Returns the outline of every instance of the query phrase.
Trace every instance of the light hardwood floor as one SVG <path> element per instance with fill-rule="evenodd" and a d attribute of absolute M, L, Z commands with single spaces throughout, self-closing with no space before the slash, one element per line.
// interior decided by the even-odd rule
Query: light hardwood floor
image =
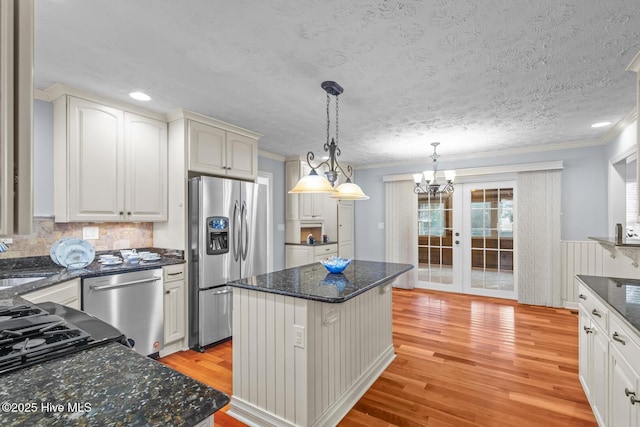
<path fill-rule="evenodd" d="M 341 422 L 340 426 L 496 426 L 597 426 L 578 379 L 578 315 L 567 310 L 521 305 L 513 301 L 431 291 L 393 289 L 393 338 L 397 357 Z M 232 389 L 232 342 L 227 342 L 209 349 L 203 354 L 191 351 L 174 354 L 161 359 L 163 363 L 231 395 Z M 228 406 L 215 414 L 215 426 L 243 426 L 225 412 Z"/>

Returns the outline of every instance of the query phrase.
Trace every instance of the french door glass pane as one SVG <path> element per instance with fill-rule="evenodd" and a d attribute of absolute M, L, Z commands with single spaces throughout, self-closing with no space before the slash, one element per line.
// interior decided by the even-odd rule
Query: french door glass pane
<path fill-rule="evenodd" d="M 471 190 L 471 283 L 471 288 L 493 289 L 510 291 L 514 290 L 513 271 L 513 188 L 495 188 L 491 189 L 475 189 Z"/>
<path fill-rule="evenodd" d="M 418 194 L 418 227 L 419 281 L 443 284 L 453 284 L 452 266 L 453 226 L 452 220 L 453 216 L 452 196 L 445 194 L 440 194 L 433 196 L 426 194 Z"/>

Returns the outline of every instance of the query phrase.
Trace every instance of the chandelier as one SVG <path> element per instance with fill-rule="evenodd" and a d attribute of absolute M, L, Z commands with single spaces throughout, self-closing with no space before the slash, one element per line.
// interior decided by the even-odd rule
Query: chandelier
<path fill-rule="evenodd" d="M 430 143 L 433 147 L 433 153 L 431 157 L 433 161 L 433 170 L 427 170 L 420 174 L 415 174 L 413 175 L 415 183 L 414 193 L 418 194 L 425 193 L 431 195 L 432 197 L 440 193 L 450 194 L 454 192 L 454 187 L 453 182 L 455 178 L 455 171 L 451 170 L 444 171 L 444 178 L 447 184 L 439 184 L 437 181 L 437 174 L 438 160 L 439 156 L 436 152 L 436 148 L 441 143 L 437 142 Z"/>
<path fill-rule="evenodd" d="M 308 193 L 330 193 L 330 198 L 346 200 L 365 200 L 370 198 L 362 192 L 360 186 L 350 181 L 353 174 L 353 168 L 348 164 L 346 170 L 340 165 L 337 158 L 341 153 L 338 143 L 339 119 L 339 108 L 338 99 L 339 95 L 343 93 L 343 89 L 338 83 L 331 81 L 326 81 L 321 84 L 326 93 L 327 133 L 327 139 L 324 145 L 324 151 L 328 153 L 328 158 L 324 161 L 314 166 L 312 163 L 315 157 L 313 151 L 308 152 L 306 158 L 307 163 L 311 169 L 309 175 L 302 177 L 294 187 L 288 192 L 293 194 Z M 336 114 L 335 137 L 330 139 L 330 97 L 335 96 L 335 110 Z M 343 174 L 347 180 L 334 189 L 339 174 Z M 324 173 L 325 177 L 318 174 L 317 169 L 324 167 L 328 168 Z"/>

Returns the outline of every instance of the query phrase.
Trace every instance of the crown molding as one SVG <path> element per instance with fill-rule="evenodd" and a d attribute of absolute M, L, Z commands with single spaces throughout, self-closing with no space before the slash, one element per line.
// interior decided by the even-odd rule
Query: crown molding
<path fill-rule="evenodd" d="M 470 177 L 484 175 L 493 175 L 514 174 L 522 172 L 557 170 L 563 169 L 563 161 L 558 161 L 528 163 L 474 168 L 456 169 L 456 178 L 461 177 Z M 413 174 L 405 174 L 384 175 L 382 180 L 383 182 L 413 180 Z"/>
<path fill-rule="evenodd" d="M 62 97 L 68 95 L 94 102 L 102 104 L 106 104 L 112 107 L 158 120 L 166 122 L 166 114 L 155 112 L 141 107 L 135 104 L 125 102 L 97 94 L 81 89 L 76 88 L 63 83 L 57 82 L 45 89 L 44 92 L 49 98 L 49 102 L 53 102 Z"/>
<path fill-rule="evenodd" d="M 627 67 L 625 71 L 633 71 L 639 73 L 640 73 L 640 53 L 639 51 Z"/>
<path fill-rule="evenodd" d="M 213 118 L 199 113 L 184 109 L 179 109 L 166 115 L 168 123 L 170 122 L 182 119 L 186 119 L 195 121 L 222 129 L 231 132 L 245 136 L 256 140 L 263 136 L 262 134 Z"/>
<path fill-rule="evenodd" d="M 53 101 L 52 100 L 48 93 L 44 90 L 40 89 L 34 89 L 34 99 L 49 102 Z"/>
<path fill-rule="evenodd" d="M 261 157 L 266 158 L 277 161 L 284 162 L 286 159 L 286 157 L 281 155 L 262 150 L 258 150 L 258 156 Z"/>

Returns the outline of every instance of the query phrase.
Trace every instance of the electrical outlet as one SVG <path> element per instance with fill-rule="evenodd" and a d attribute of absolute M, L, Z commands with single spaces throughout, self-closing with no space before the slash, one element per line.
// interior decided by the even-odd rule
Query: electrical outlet
<path fill-rule="evenodd" d="M 304 327 L 299 325 L 293 325 L 294 342 L 294 346 L 297 347 L 304 349 L 305 347 L 305 336 Z"/>
<path fill-rule="evenodd" d="M 379 223 L 378 224 L 378 229 L 382 229 L 380 230 L 384 229 L 384 225 L 386 225 L 382 222 L 381 222 Z"/>
<path fill-rule="evenodd" d="M 95 240 L 99 239 L 99 227 L 84 227 L 82 228 L 83 240 Z"/>

